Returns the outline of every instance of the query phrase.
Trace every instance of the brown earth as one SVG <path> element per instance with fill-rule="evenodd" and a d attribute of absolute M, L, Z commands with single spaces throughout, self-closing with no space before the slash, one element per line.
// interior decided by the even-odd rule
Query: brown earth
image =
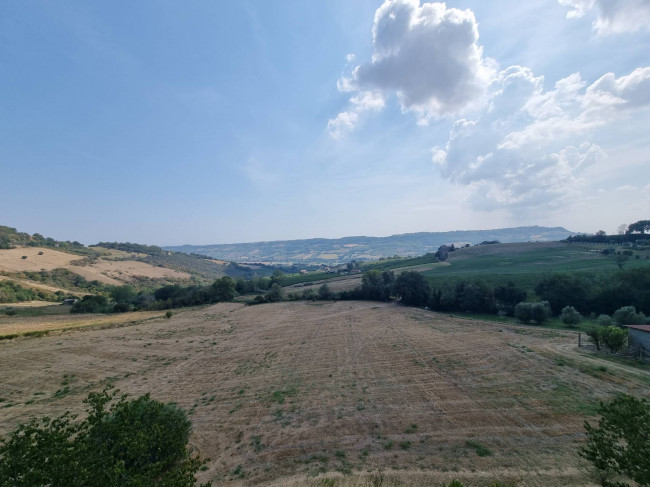
<path fill-rule="evenodd" d="M 591 485 L 575 454 L 583 438 L 583 415 L 592 413 L 597 402 L 621 391 L 647 397 L 650 372 L 614 364 L 575 348 L 576 333 L 459 319 L 399 305 L 364 302 L 309 303 L 294 302 L 249 306 L 224 303 L 200 309 L 177 312 L 171 319 L 157 318 L 132 326 L 72 330 L 41 337 L 0 341 L 0 396 L 3 400 L 0 433 L 5 433 L 34 414 L 56 414 L 68 409 L 80 412 L 84 396 L 110 382 L 133 396 L 151 392 L 155 399 L 176 402 L 189 412 L 195 429 L 190 443 L 210 461 L 200 479 L 239 485 L 324 485 L 322 476 L 332 477 L 338 486 L 367 485 L 379 468 L 386 472 L 386 485 L 396 485 L 395 478 L 409 485 L 439 485 L 457 476 L 468 486 L 486 485 L 496 479 L 522 486 L 570 486 Z M 476 445 L 485 447 L 492 454 L 478 457 Z"/>

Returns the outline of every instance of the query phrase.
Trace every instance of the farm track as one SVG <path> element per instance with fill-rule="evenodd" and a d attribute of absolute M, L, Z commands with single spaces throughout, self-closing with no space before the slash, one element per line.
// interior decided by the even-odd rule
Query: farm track
<path fill-rule="evenodd" d="M 583 438 L 582 418 L 600 400 L 622 391 L 647 396 L 648 372 L 612 363 L 577 351 L 575 333 L 466 320 L 392 304 L 364 302 L 292 302 L 253 306 L 224 303 L 200 309 L 179 311 L 169 320 L 159 319 L 120 328 L 72 330 L 38 338 L 0 341 L 0 433 L 5 433 L 33 414 L 57 414 L 67 409 L 82 412 L 81 398 L 109 383 L 134 396 L 150 392 L 155 399 L 176 402 L 190 412 L 194 428 L 191 445 L 211 460 L 201 479 L 238 485 L 317 485 L 311 476 L 341 472 L 366 472 L 380 468 L 415 485 L 435 485 L 456 476 L 468 485 L 485 485 L 490 480 L 516 482 L 517 486 L 590 485 L 579 468 L 576 451 Z M 477 442 L 490 450 L 491 455 L 480 457 L 467 441 Z M 336 485 L 364 485 L 365 480 L 353 474 Z M 595 369 L 602 361 L 608 372 Z"/>

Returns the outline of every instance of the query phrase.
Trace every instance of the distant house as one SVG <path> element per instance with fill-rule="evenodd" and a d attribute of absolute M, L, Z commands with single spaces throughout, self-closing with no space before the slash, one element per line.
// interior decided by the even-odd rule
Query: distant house
<path fill-rule="evenodd" d="M 634 357 L 645 359 L 650 358 L 650 325 L 628 325 L 628 352 Z"/>
<path fill-rule="evenodd" d="M 304 275 L 308 274 L 308 271 L 303 269 L 304 270 L 300 270 L 300 274 Z"/>

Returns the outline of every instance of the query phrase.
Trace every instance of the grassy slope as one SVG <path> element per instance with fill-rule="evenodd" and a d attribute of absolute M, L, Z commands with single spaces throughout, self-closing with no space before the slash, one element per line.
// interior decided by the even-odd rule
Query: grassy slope
<path fill-rule="evenodd" d="M 613 257 L 603 255 L 598 252 L 603 247 L 552 242 L 553 243 L 520 243 L 479 246 L 459 250 L 451 254 L 448 261 L 449 266 L 439 267 L 424 273 L 432 284 L 438 287 L 453 284 L 461 280 L 481 280 L 489 284 L 502 284 L 510 281 L 523 287 L 534 287 L 535 283 L 545 275 L 557 272 L 608 274 L 619 270 Z M 624 264 L 624 269 L 639 266 L 650 266 L 646 256 L 648 251 L 640 253 L 640 259 L 631 259 Z"/>

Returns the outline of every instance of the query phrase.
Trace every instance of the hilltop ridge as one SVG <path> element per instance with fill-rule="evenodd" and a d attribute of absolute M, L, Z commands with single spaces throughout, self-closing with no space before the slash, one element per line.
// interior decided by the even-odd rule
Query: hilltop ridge
<path fill-rule="evenodd" d="M 555 241 L 564 239 L 576 233 L 561 227 L 536 226 L 530 226 L 485 230 L 462 230 L 443 232 L 421 232 L 393 235 L 385 237 L 352 236 L 335 239 L 320 238 L 227 244 L 166 246 L 162 249 L 178 252 L 202 254 L 214 258 L 237 262 L 298 263 L 341 263 L 353 260 L 374 260 L 397 255 L 407 257 L 412 257 L 436 251 L 440 245 L 453 243 L 458 244 L 468 243 L 472 245 L 485 241 L 497 240 L 504 243 L 536 241 Z"/>

